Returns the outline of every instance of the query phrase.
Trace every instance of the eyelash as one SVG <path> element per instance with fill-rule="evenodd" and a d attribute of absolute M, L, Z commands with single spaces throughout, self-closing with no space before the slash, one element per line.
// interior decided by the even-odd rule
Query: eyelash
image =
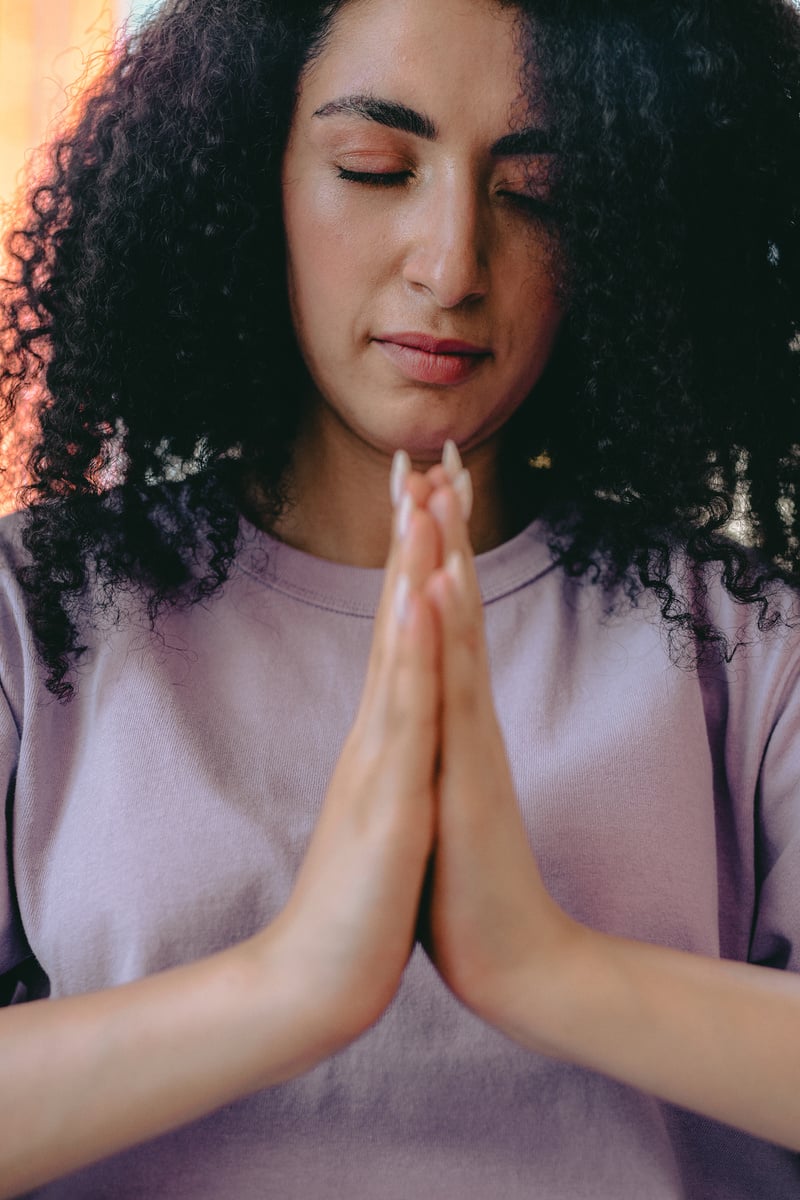
<path fill-rule="evenodd" d="M 554 214 L 554 207 L 543 200 L 523 193 L 505 192 L 501 194 L 518 207 L 527 215 L 543 219 L 552 218 Z"/>
<path fill-rule="evenodd" d="M 381 173 L 351 171 L 345 168 L 337 168 L 339 178 L 349 182 L 359 183 L 366 186 L 387 188 L 406 185 L 412 177 L 412 171 Z M 543 217 L 552 216 L 553 209 L 545 201 L 522 193 L 505 191 L 498 193 L 529 216 Z"/>
<path fill-rule="evenodd" d="M 399 185 L 408 182 L 411 176 L 411 171 L 388 173 L 355 172 L 344 168 L 338 168 L 339 178 L 347 181 L 365 184 L 369 186 L 387 187 Z"/>

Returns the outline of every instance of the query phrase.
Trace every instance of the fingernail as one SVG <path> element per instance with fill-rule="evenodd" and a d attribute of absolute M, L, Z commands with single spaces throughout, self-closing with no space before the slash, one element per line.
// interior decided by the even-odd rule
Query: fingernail
<path fill-rule="evenodd" d="M 396 617 L 400 623 L 404 623 L 407 617 L 409 609 L 410 579 L 408 573 L 402 573 L 399 577 L 395 590 L 394 602 Z"/>
<path fill-rule="evenodd" d="M 401 449 L 394 454 L 390 477 L 390 493 L 393 506 L 397 507 L 401 500 L 406 481 L 411 473 L 411 461 L 407 452 Z"/>
<path fill-rule="evenodd" d="M 409 527 L 415 506 L 413 498 L 409 493 L 405 493 L 402 498 L 397 516 L 397 536 L 401 539 L 405 537 Z"/>
<path fill-rule="evenodd" d="M 453 487 L 459 499 L 464 520 L 468 522 L 472 512 L 474 495 L 470 473 L 467 469 L 461 469 L 458 473 L 453 482 Z"/>
<path fill-rule="evenodd" d="M 465 565 L 463 553 L 459 550 L 453 550 L 448 557 L 445 569 L 453 582 L 461 598 L 465 599 L 467 595 L 467 582 Z"/>
<path fill-rule="evenodd" d="M 463 466 L 460 454 L 455 443 L 452 439 L 447 439 L 444 445 L 442 457 L 442 465 L 453 483 L 456 479 Z"/>

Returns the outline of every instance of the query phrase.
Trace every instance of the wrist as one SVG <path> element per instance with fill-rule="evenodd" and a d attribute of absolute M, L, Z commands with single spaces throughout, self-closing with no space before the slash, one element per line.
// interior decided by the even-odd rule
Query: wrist
<path fill-rule="evenodd" d="M 581 1005 L 585 1005 L 587 982 L 591 977 L 596 935 L 592 930 L 571 918 L 553 902 L 553 911 L 548 919 L 546 932 L 540 925 L 526 955 L 494 985 L 481 1006 L 480 1016 L 507 1036 L 534 1051 L 555 1058 L 568 1058 L 569 1028 L 580 1016 Z"/>
<path fill-rule="evenodd" d="M 317 944 L 317 938 L 304 936 L 302 925 L 291 918 L 287 909 L 269 926 L 240 947 L 246 962 L 258 1008 L 273 1021 L 279 1021 L 285 1030 L 287 1051 L 294 1045 L 297 1062 L 305 1064 L 290 1073 L 295 1074 L 310 1069 L 360 1036 L 381 1015 L 365 1004 L 365 992 L 355 994 L 347 985 L 347 973 L 342 971 L 336 951 L 323 952 Z"/>

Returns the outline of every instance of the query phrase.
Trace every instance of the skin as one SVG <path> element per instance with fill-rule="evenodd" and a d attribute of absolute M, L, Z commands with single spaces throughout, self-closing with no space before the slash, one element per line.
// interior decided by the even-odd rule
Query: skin
<path fill-rule="evenodd" d="M 318 394 L 313 417 L 299 444 L 294 469 L 295 505 L 280 534 L 311 552 L 353 563 L 388 556 L 363 695 L 290 899 L 278 918 L 253 938 L 203 960 L 94 994 L 22 1004 L 0 1013 L 0 1127 L 0 1197 L 10 1197 L 189 1121 L 261 1088 L 295 1077 L 341 1050 L 377 1021 L 397 991 L 417 934 L 447 987 L 478 1016 L 529 1049 L 600 1071 L 635 1087 L 800 1151 L 800 981 L 788 973 L 711 959 L 596 933 L 568 919 L 546 892 L 523 826 L 494 707 L 474 553 L 503 539 L 515 521 L 497 486 L 497 449 L 502 426 L 542 371 L 561 317 L 548 278 L 542 229 L 509 214 L 495 183 L 509 180 L 511 167 L 487 169 L 486 145 L 508 131 L 517 65 L 510 16 L 483 0 L 352 0 L 302 90 L 284 177 L 295 320 Z M 390 80 L 404 102 L 423 106 L 441 126 L 441 144 L 403 145 L 419 176 L 406 193 L 339 190 L 326 138 L 362 140 L 348 125 L 312 145 L 306 90 L 326 79 L 336 94 Z M 475 384 L 437 391 L 396 381 L 369 339 L 373 323 L 390 320 L 452 337 L 491 337 L 495 356 Z M 469 526 L 452 476 L 437 462 L 446 434 L 460 442 L 474 479 L 475 507 Z M 393 518 L 386 482 L 391 451 L 405 441 L 419 467 L 399 480 L 402 508 Z M 347 77 L 331 77 L 342 68 L 342 38 L 348 40 Z M 320 263 L 320 291 L 311 288 L 314 258 Z M 491 103 L 468 107 L 484 90 Z M 437 57 L 425 52 L 436 33 Z"/>
<path fill-rule="evenodd" d="M 505 135 L 531 124 L 520 96 L 521 63 L 515 44 L 515 12 L 478 0 L 446 0 L 433 6 L 416 0 L 361 0 L 340 10 L 325 48 L 303 78 L 283 167 L 289 291 L 296 331 L 313 382 L 312 414 L 294 453 L 294 505 L 274 530 L 284 540 L 315 555 L 363 566 L 383 566 L 391 527 L 385 481 L 393 452 L 402 445 L 421 469 L 438 461 L 447 437 L 458 443 L 481 499 L 472 524 L 473 543 L 479 552 L 500 543 L 533 517 L 510 511 L 496 477 L 502 427 L 531 391 L 547 363 L 563 314 L 553 283 L 553 243 L 536 204 L 546 200 L 547 154 L 492 154 L 492 146 Z M 449 388 L 410 382 L 381 351 L 377 334 L 412 330 L 491 348 L 491 355 L 469 381 Z M 364 93 L 401 103 L 430 118 L 438 130 L 434 140 L 391 128 L 352 112 L 320 114 L 339 98 Z M 384 184 L 339 177 L 342 170 L 383 176 Z"/>

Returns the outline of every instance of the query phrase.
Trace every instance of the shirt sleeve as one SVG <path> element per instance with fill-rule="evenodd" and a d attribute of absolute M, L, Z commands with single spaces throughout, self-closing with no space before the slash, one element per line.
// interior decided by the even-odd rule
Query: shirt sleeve
<path fill-rule="evenodd" d="M 762 762 L 756 808 L 756 870 L 759 885 L 749 960 L 763 965 L 800 971 L 800 669 L 794 668 L 779 693 L 777 717 L 769 733 Z"/>
<path fill-rule="evenodd" d="M 8 1003 L 17 985 L 17 969 L 31 956 L 19 918 L 13 884 L 13 863 L 11 845 L 11 827 L 15 782 L 20 743 L 19 732 L 6 695 L 0 681 L 0 786 L 4 800 L 3 820 L 0 832 L 0 932 L 0 1004 Z"/>

